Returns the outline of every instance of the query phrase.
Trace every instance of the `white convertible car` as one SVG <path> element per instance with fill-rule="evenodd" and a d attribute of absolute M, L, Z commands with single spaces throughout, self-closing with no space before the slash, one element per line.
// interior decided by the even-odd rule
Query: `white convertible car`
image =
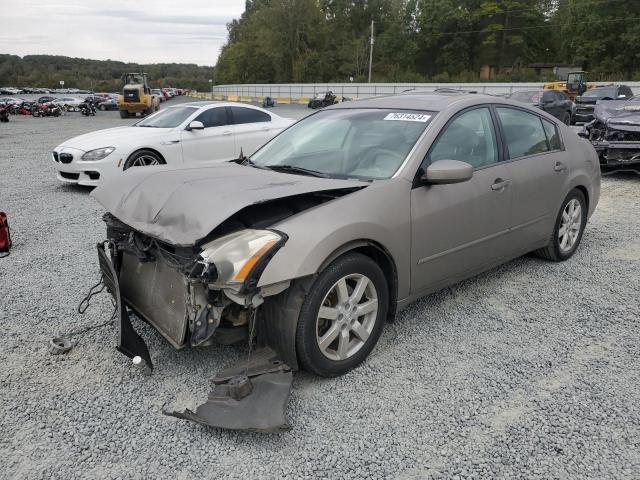
<path fill-rule="evenodd" d="M 132 125 L 102 130 L 82 135 L 66 141 L 53 150 L 52 156 L 56 164 L 58 179 L 64 182 L 88 186 L 97 186 L 101 180 L 119 175 L 129 167 L 165 164 L 173 165 L 218 162 L 236 159 L 241 152 L 248 156 L 274 136 L 293 123 L 294 119 L 284 118 L 258 107 L 244 104 L 217 102 L 195 102 L 168 107 Z"/>

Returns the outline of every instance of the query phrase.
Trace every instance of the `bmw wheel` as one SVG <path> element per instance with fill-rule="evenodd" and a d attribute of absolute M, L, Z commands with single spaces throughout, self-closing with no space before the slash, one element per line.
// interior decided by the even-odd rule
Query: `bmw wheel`
<path fill-rule="evenodd" d="M 350 253 L 339 258 L 322 271 L 314 283 L 300 311 L 296 335 L 296 348 L 300 365 L 306 370 L 320 376 L 331 377 L 343 374 L 357 366 L 366 358 L 374 347 L 381 333 L 387 315 L 389 298 L 387 281 L 380 267 L 370 258 L 358 253 Z"/>
<path fill-rule="evenodd" d="M 129 156 L 124 165 L 123 170 L 127 170 L 128 168 L 146 166 L 166 164 L 164 160 L 160 155 L 153 151 L 149 150 L 140 150 Z"/>

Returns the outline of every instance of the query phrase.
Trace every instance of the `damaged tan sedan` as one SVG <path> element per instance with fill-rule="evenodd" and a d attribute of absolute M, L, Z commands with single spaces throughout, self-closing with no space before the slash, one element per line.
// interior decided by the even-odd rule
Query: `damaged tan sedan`
<path fill-rule="evenodd" d="M 294 370 L 301 369 L 326 377 L 340 375 L 359 365 L 373 349 L 387 320 L 413 300 L 532 251 L 551 261 L 568 260 L 578 248 L 587 220 L 597 206 L 600 188 L 599 160 L 592 146 L 548 114 L 505 99 L 476 95 L 411 94 L 344 103 L 320 111 L 293 125 L 248 158 L 204 168 L 139 167 L 93 191 L 93 196 L 106 208 L 107 240 L 97 246 L 104 281 L 119 306 L 119 349 L 138 363 L 153 365 L 145 343 L 132 326 L 129 311 L 154 327 L 176 348 L 248 342 L 253 351 L 248 361 L 216 374 L 208 401 L 195 410 L 169 414 L 217 427 L 273 431 L 287 427 L 284 413 Z"/>

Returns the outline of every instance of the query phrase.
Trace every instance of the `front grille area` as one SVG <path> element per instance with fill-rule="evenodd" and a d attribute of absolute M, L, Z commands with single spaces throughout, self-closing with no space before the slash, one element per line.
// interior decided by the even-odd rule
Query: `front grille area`
<path fill-rule="evenodd" d="M 640 149 L 609 149 L 604 156 L 606 163 L 629 163 L 633 162 L 637 163 L 640 162 Z"/>
<path fill-rule="evenodd" d="M 73 180 L 78 180 L 79 178 L 79 173 L 73 173 L 63 172 L 59 172 L 62 177 L 66 179 Z"/>
<path fill-rule="evenodd" d="M 124 91 L 124 101 L 127 102 L 140 102 L 139 91 L 138 89 L 134 89 L 130 90 L 126 89 Z"/>
<path fill-rule="evenodd" d="M 640 132 L 626 131 L 620 130 L 610 129 L 606 131 L 604 138 L 608 141 L 613 142 L 640 142 Z"/>
<path fill-rule="evenodd" d="M 66 164 L 71 163 L 71 162 L 73 159 L 73 155 L 68 153 L 60 153 L 58 156 L 60 162 L 64 164 Z"/>

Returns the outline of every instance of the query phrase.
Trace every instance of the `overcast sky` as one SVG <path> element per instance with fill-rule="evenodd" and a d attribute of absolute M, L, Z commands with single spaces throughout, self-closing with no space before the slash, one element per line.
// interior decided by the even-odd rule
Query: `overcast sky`
<path fill-rule="evenodd" d="M 170 62 L 214 65 L 227 36 L 226 23 L 240 16 L 244 9 L 245 0 L 4 0 L 0 0 L 2 24 L 0 31 L 0 53 L 8 53 L 23 56 L 29 54 L 52 54 L 95 59 L 107 59 L 146 63 L 159 63 Z"/>

